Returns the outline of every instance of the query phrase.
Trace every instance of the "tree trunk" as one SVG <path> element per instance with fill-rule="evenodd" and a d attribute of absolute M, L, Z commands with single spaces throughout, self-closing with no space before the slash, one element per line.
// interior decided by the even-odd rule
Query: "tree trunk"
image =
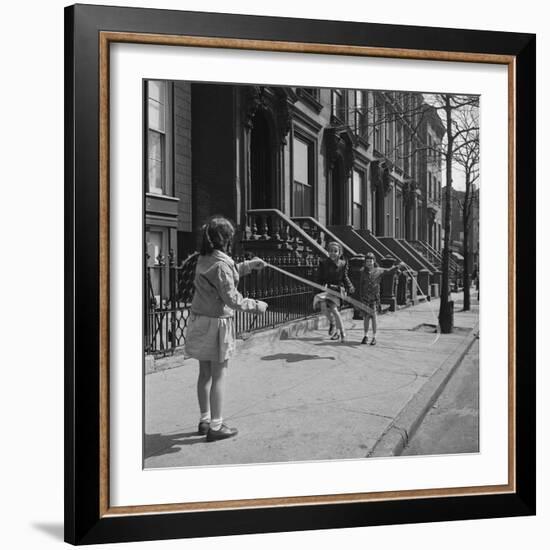
<path fill-rule="evenodd" d="M 439 317 L 440 328 L 442 333 L 451 333 L 453 329 L 453 315 L 450 309 L 449 298 L 449 275 L 450 241 L 451 215 L 452 175 L 452 150 L 453 146 L 452 125 L 452 121 L 451 116 L 452 112 L 449 95 L 445 95 L 446 128 L 447 132 L 446 175 L 446 184 L 444 219 L 444 245 L 442 259 L 442 275 Z"/>
<path fill-rule="evenodd" d="M 471 185 L 468 171 L 466 174 L 464 202 L 462 214 L 463 228 L 463 254 L 464 258 L 463 263 L 463 311 L 470 311 L 470 274 L 471 270 L 469 253 L 469 230 L 471 206 Z"/>
<path fill-rule="evenodd" d="M 464 311 L 470 311 L 470 272 L 471 270 L 469 254 L 469 233 L 468 220 L 464 219 L 464 225 L 463 229 L 464 233 L 463 254 L 464 254 L 463 273 L 463 283 L 464 287 L 463 308 Z"/>

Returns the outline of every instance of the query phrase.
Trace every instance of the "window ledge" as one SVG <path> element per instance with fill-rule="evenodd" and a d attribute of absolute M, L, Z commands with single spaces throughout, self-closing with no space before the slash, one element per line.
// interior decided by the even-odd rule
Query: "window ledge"
<path fill-rule="evenodd" d="M 152 193 L 147 192 L 145 197 L 151 198 L 155 198 L 159 199 L 164 200 L 179 202 L 179 198 L 168 195 Z"/>

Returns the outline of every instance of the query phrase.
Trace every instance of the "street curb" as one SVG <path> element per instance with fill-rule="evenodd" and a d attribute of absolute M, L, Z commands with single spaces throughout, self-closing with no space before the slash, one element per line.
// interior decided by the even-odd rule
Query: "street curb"
<path fill-rule="evenodd" d="M 476 333 L 478 326 L 474 326 L 454 352 L 446 360 L 411 399 L 404 407 L 391 424 L 374 445 L 373 449 L 368 454 L 366 458 L 396 456 L 400 455 L 413 436 L 433 404 L 441 394 L 450 379 L 477 338 Z"/>

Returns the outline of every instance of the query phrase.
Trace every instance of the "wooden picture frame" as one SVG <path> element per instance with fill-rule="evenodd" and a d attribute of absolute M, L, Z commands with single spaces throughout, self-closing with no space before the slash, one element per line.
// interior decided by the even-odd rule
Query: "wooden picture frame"
<path fill-rule="evenodd" d="M 65 540 L 73 544 L 83 544 L 408 523 L 529 515 L 535 514 L 535 319 L 530 310 L 535 301 L 535 192 L 532 183 L 535 179 L 535 36 L 528 34 L 402 26 L 84 5 L 75 5 L 65 10 L 65 230 Z M 113 508 L 109 498 L 109 129 L 109 49 L 113 42 L 216 48 L 485 63 L 507 65 L 509 77 L 508 126 L 509 146 L 508 215 L 509 233 L 509 350 L 509 468 L 508 483 L 500 486 L 261 499 L 245 501 L 155 505 Z"/>

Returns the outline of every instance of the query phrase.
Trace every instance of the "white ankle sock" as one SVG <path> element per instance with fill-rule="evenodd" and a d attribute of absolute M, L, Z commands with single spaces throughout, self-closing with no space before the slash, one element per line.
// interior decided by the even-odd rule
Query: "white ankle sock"
<path fill-rule="evenodd" d="M 214 419 L 211 419 L 210 428 L 212 430 L 218 430 L 221 428 L 222 424 L 222 418 L 216 419 L 212 418 Z"/>
<path fill-rule="evenodd" d="M 211 418 L 211 416 L 210 411 L 209 411 L 205 413 L 201 413 L 200 417 L 200 421 L 202 422 L 204 421 L 209 422 Z"/>

